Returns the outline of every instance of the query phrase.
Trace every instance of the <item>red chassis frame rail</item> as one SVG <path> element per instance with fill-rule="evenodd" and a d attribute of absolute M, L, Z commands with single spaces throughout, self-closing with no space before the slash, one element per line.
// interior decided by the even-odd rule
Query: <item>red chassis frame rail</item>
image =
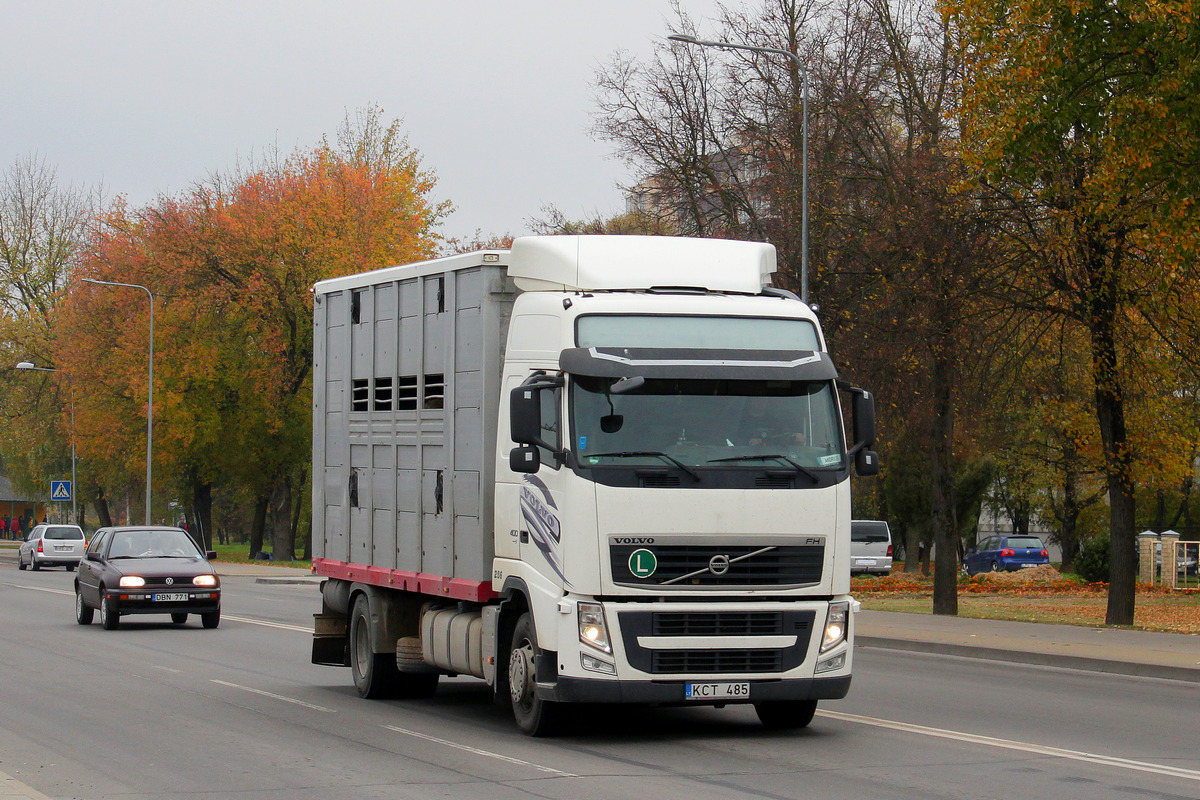
<path fill-rule="evenodd" d="M 488 583 L 365 565 L 326 559 L 314 558 L 312 562 L 312 572 L 317 575 L 383 587 L 473 602 L 486 602 L 499 596 Z"/>

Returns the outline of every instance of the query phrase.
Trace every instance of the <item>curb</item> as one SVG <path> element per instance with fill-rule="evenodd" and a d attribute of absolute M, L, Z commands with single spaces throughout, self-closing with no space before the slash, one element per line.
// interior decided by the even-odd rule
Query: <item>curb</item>
<path fill-rule="evenodd" d="M 1137 663 L 1048 653 L 1008 650 L 975 646 L 858 635 L 854 638 L 857 646 L 946 655 L 993 661 L 1055 667 L 1111 674 L 1174 680 L 1200 683 L 1200 669 L 1145 663 Z"/>
<path fill-rule="evenodd" d="M 304 585 L 320 585 L 324 580 L 324 578 L 303 576 L 291 577 L 260 576 L 256 578 L 255 584 L 281 584 Z"/>

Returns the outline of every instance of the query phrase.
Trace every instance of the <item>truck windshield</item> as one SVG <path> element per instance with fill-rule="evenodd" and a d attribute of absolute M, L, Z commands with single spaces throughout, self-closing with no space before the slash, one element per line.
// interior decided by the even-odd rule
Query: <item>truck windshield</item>
<path fill-rule="evenodd" d="M 665 460 L 693 467 L 734 468 L 770 466 L 775 469 L 810 471 L 823 468 L 841 468 L 845 451 L 831 381 L 778 381 L 706 379 L 647 379 L 637 389 L 614 395 L 609 390 L 616 379 L 576 375 L 571 393 L 573 446 L 580 466 L 662 466 Z"/>

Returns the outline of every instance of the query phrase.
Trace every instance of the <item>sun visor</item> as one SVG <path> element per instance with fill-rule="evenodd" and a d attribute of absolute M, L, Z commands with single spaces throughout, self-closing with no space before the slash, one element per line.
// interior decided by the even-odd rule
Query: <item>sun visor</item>
<path fill-rule="evenodd" d="M 735 350 L 641 348 L 590 348 L 568 348 L 560 354 L 560 368 L 567 373 L 600 377 L 625 378 L 639 376 L 647 378 L 678 379 L 790 380 L 832 380 L 837 378 L 837 370 L 828 354 L 815 351 Z"/>

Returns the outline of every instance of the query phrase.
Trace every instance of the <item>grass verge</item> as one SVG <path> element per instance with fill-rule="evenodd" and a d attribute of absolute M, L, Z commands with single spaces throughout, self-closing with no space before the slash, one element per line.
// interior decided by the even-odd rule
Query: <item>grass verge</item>
<path fill-rule="evenodd" d="M 1088 584 L 1073 577 L 1060 575 L 1049 566 L 1024 572 L 961 579 L 958 588 L 958 613 L 961 617 L 1104 627 L 1107 607 L 1107 585 Z M 1200 592 L 1174 590 L 1139 585 L 1135 603 L 1134 629 L 1200 634 Z M 932 578 L 898 572 L 886 578 L 857 578 L 852 581 L 852 594 L 863 603 L 864 609 L 910 613 L 932 613 Z"/>

